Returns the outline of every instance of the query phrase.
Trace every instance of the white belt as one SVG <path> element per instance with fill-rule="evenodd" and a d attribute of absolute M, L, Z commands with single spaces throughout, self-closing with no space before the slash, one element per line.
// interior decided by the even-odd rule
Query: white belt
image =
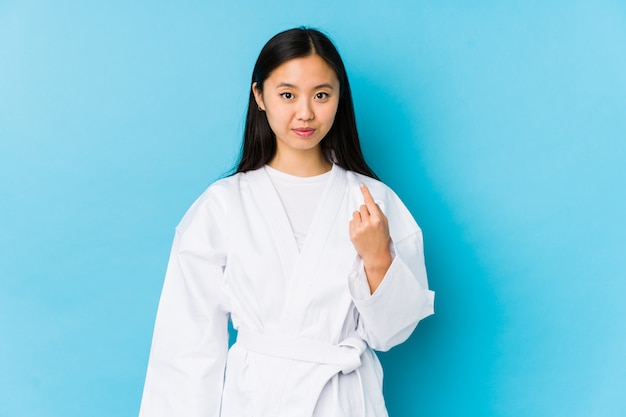
<path fill-rule="evenodd" d="M 318 341 L 277 335 L 269 335 L 256 333 L 240 327 L 236 343 L 247 350 L 269 356 L 290 359 L 299 361 L 333 365 L 338 366 L 343 374 L 347 374 L 356 370 L 361 366 L 361 355 L 365 352 L 367 344 L 361 339 L 356 337 L 350 337 L 335 345 Z"/>
<path fill-rule="evenodd" d="M 335 345 L 328 343 L 313 340 L 277 335 L 260 334 L 241 327 L 238 331 L 236 344 L 249 351 L 268 356 L 305 362 L 330 365 L 336 367 L 338 372 L 345 374 L 356 372 L 361 390 L 361 416 L 365 417 L 365 399 L 362 379 L 358 368 L 361 366 L 361 356 L 365 351 L 368 345 L 359 337 L 350 337 Z M 338 398 L 336 373 L 333 379 L 333 395 Z"/>

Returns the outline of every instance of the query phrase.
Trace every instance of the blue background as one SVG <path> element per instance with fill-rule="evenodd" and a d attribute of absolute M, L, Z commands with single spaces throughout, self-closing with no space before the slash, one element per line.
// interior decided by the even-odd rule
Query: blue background
<path fill-rule="evenodd" d="M 386 396 L 391 416 L 626 416 L 626 191 L 626 4 L 621 1 L 307 1 L 239 2 L 233 1 L 129 2 L 0 0 L 0 416 L 135 416 L 138 410 L 154 318 L 174 228 L 190 203 L 214 180 L 230 169 L 238 153 L 252 66 L 262 45 L 277 31 L 304 24 L 322 28 L 335 40 L 349 69 L 364 151 L 375 170 L 405 201 L 424 230 L 431 287 L 437 291 L 436 315 L 424 321 L 407 343 L 381 356 L 386 370 Z"/>

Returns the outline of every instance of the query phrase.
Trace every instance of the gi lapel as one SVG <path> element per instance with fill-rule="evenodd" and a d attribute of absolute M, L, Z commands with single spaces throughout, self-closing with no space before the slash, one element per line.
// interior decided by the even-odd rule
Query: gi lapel
<path fill-rule="evenodd" d="M 327 240 L 335 227 L 345 228 L 347 234 L 348 228 L 348 221 L 339 212 L 346 194 L 347 188 L 346 171 L 334 164 L 327 185 L 319 203 L 301 252 L 297 258 L 293 272 L 288 282 L 287 295 L 283 316 L 285 327 L 297 332 L 301 325 L 303 315 L 310 300 L 310 288 L 319 263 L 323 261 L 322 256 Z"/>
<path fill-rule="evenodd" d="M 251 191 L 262 215 L 270 227 L 271 232 L 271 236 L 268 236 L 268 244 L 275 241 L 275 246 L 278 253 L 283 271 L 283 275 L 288 282 L 293 273 L 299 253 L 298 247 L 288 217 L 272 182 L 264 168 L 249 172 L 250 179 Z"/>

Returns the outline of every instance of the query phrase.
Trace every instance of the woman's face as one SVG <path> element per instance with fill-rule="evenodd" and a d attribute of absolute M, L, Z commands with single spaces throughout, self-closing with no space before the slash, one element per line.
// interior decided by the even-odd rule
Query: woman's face
<path fill-rule="evenodd" d="M 340 84 L 334 71 L 319 55 L 311 55 L 306 57 L 289 60 L 276 68 L 264 82 L 262 95 L 254 82 L 252 87 L 257 104 L 266 113 L 269 124 L 276 137 L 277 143 L 277 154 L 280 158 L 309 153 L 319 156 L 321 152 L 320 143 L 332 127 L 338 106 Z"/>

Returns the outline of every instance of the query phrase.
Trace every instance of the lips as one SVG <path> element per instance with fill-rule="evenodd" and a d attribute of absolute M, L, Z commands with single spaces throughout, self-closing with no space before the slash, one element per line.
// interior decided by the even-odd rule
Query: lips
<path fill-rule="evenodd" d="M 297 128 L 291 130 L 297 135 L 304 138 L 309 137 L 315 132 L 315 129 L 313 128 Z"/>

